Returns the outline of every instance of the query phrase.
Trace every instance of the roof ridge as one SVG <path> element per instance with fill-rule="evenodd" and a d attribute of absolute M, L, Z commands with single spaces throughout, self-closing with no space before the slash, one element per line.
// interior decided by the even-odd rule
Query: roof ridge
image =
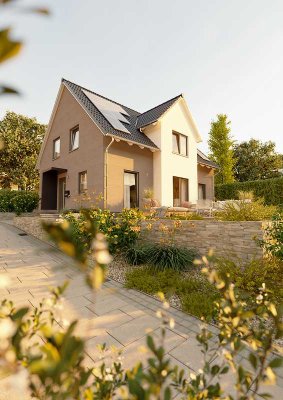
<path fill-rule="evenodd" d="M 158 105 L 151 108 L 142 113 L 139 113 L 141 114 L 137 117 L 139 117 L 150 111 L 152 111 L 152 110 L 165 104 L 180 97 L 183 97 L 183 94 L 182 93 L 172 98 L 167 100 L 162 103 L 158 104 Z"/>
<path fill-rule="evenodd" d="M 104 96 L 93 91 L 76 83 L 71 81 L 64 78 L 61 79 L 62 83 L 64 82 L 68 82 L 77 86 L 81 88 L 82 89 L 87 91 L 104 99 L 121 106 L 121 107 L 126 108 L 140 115 L 137 116 L 137 117 L 142 114 L 140 112 L 122 104 Z"/>

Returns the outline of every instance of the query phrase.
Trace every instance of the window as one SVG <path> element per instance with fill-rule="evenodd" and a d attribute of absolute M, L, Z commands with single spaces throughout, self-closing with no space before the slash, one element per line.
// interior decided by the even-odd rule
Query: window
<path fill-rule="evenodd" d="M 206 185 L 204 184 L 198 184 L 198 199 L 201 200 L 205 200 L 206 198 Z"/>
<path fill-rule="evenodd" d="M 124 174 L 124 207 L 127 208 L 134 208 L 138 207 L 138 173 L 125 171 Z"/>
<path fill-rule="evenodd" d="M 79 173 L 79 194 L 81 194 L 86 193 L 87 189 L 87 171 L 84 171 Z"/>
<path fill-rule="evenodd" d="M 188 179 L 184 178 L 176 177 L 174 175 L 173 180 L 173 207 L 184 206 L 184 202 L 188 202 L 189 198 L 188 193 Z"/>
<path fill-rule="evenodd" d="M 172 132 L 172 149 L 173 153 L 179 154 L 185 156 L 189 155 L 188 154 L 188 140 L 187 136 L 174 132 Z"/>
<path fill-rule="evenodd" d="M 53 159 L 57 159 L 60 155 L 60 137 L 56 139 L 53 142 Z"/>
<path fill-rule="evenodd" d="M 71 151 L 75 150 L 79 148 L 79 126 L 78 126 L 74 128 L 70 131 L 70 151 Z"/>

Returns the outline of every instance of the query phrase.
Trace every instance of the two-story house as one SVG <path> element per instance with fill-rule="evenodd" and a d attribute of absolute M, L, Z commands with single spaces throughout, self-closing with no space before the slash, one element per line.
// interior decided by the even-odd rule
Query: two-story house
<path fill-rule="evenodd" d="M 212 199 L 214 195 L 214 172 L 216 165 L 197 149 L 197 145 L 202 139 L 183 95 L 179 95 L 143 113 L 138 112 L 71 82 L 63 79 L 58 93 L 39 158 L 41 210 L 60 210 L 64 208 L 78 208 L 77 196 L 85 191 L 101 193 L 104 199 L 103 206 L 113 211 L 120 211 L 125 207 L 141 207 L 144 189 L 153 188 L 154 198 L 163 206 L 180 206 L 189 202 L 194 203 L 199 199 Z"/>

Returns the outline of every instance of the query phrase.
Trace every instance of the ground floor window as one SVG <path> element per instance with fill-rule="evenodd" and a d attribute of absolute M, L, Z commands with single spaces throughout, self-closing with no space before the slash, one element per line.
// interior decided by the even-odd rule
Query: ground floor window
<path fill-rule="evenodd" d="M 174 175 L 173 180 L 173 204 L 175 207 L 178 206 L 182 206 L 182 203 L 187 202 L 188 202 L 189 198 L 189 194 L 188 183 L 189 183 L 188 179 L 184 178 L 176 177 Z"/>
<path fill-rule="evenodd" d="M 198 184 L 198 199 L 201 200 L 205 200 L 206 198 L 206 185 L 204 184 Z"/>
<path fill-rule="evenodd" d="M 138 173 L 134 172 L 126 171 L 124 173 L 124 207 L 127 208 L 134 208 L 138 207 Z"/>
<path fill-rule="evenodd" d="M 82 194 L 86 192 L 87 190 L 87 171 L 84 171 L 79 173 L 79 194 Z"/>

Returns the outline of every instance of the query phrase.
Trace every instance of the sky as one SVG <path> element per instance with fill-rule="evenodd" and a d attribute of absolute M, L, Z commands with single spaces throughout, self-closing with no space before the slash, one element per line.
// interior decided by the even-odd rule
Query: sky
<path fill-rule="evenodd" d="M 70 0 L 18 0 L 13 7 L 0 7 L 0 28 L 12 25 L 14 39 L 24 39 L 25 45 L 20 56 L 0 66 L 0 81 L 18 88 L 23 93 L 19 96 L 0 96 L 0 118 L 9 110 L 36 118 L 43 123 L 48 123 L 62 77 L 68 79 L 141 112 L 145 111 L 183 92 L 203 138 L 200 148 L 207 152 L 207 140 L 211 122 L 220 113 L 225 113 L 231 121 L 231 131 L 234 139 L 239 142 L 255 138 L 265 141 L 270 140 L 275 141 L 277 151 L 283 153 L 283 0 Z M 52 16 L 44 17 L 19 10 L 20 6 L 49 6 Z"/>

